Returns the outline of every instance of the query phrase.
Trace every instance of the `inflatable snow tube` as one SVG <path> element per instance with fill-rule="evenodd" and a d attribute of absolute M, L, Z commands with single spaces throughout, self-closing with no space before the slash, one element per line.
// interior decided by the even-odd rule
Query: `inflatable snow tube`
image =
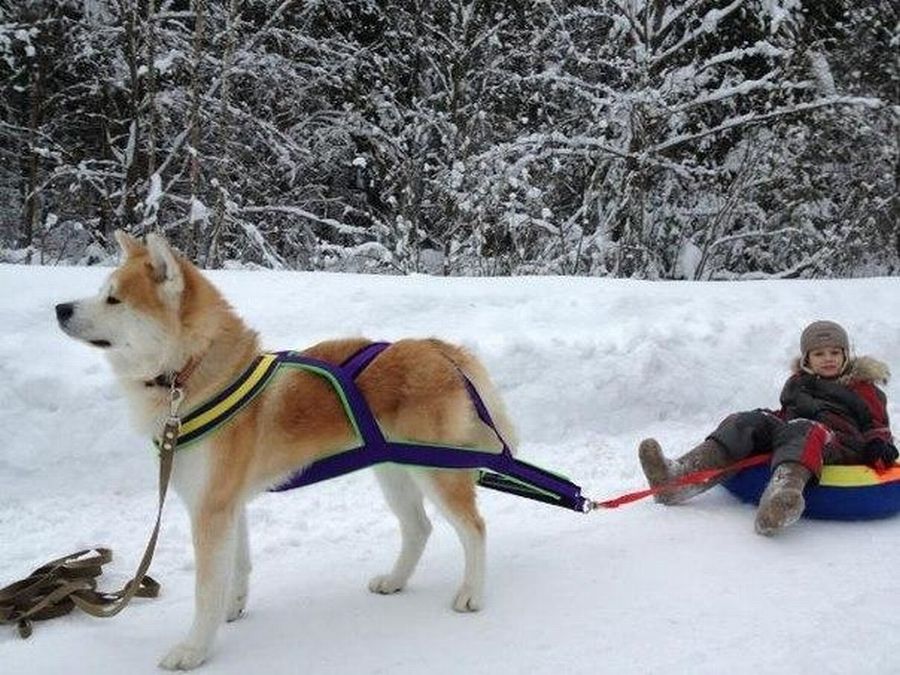
<path fill-rule="evenodd" d="M 821 479 L 818 485 L 809 485 L 804 492 L 806 507 L 803 516 L 816 519 L 841 520 L 864 520 L 884 518 L 900 513 L 900 464 L 881 472 L 865 465 L 828 465 L 823 468 Z M 722 484 L 726 489 L 744 502 L 757 503 L 771 475 L 771 470 L 767 465 L 745 468 Z"/>

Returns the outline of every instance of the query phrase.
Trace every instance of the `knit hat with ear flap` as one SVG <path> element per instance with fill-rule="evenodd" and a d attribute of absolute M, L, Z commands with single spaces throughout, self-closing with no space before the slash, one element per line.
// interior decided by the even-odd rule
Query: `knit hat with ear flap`
<path fill-rule="evenodd" d="M 825 320 L 813 322 L 802 331 L 800 342 L 801 351 L 804 361 L 810 351 L 821 348 L 834 347 L 844 349 L 845 355 L 849 355 L 849 339 L 845 329 L 835 322 Z"/>

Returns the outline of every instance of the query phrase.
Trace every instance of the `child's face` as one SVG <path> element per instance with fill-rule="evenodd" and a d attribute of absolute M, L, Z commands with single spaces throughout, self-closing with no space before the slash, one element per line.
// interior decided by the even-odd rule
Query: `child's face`
<path fill-rule="evenodd" d="M 841 372 L 845 358 L 843 349 L 835 347 L 825 347 L 809 351 L 808 357 L 808 366 L 816 375 L 826 378 L 836 377 Z"/>

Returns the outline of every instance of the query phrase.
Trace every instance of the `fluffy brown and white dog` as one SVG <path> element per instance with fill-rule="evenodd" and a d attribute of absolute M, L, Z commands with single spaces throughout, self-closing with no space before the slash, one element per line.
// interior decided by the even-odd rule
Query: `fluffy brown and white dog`
<path fill-rule="evenodd" d="M 231 421 L 201 443 L 176 453 L 172 482 L 190 512 L 196 569 L 195 615 L 188 634 L 163 657 L 159 665 L 169 669 L 188 669 L 200 665 L 207 657 L 220 623 L 240 617 L 247 601 L 250 562 L 245 505 L 248 500 L 317 459 L 356 446 L 357 440 L 335 390 L 323 378 L 292 368 L 274 381 Z M 125 233 L 115 233 L 124 257 L 95 297 L 57 305 L 57 319 L 66 334 L 103 349 L 126 394 L 141 432 L 156 436 L 169 412 L 169 388 L 153 384 L 179 378 L 184 392 L 183 411 L 190 410 L 221 391 L 250 365 L 260 352 L 257 334 L 247 327 L 200 271 L 157 235 L 147 235 L 146 246 Z M 396 341 L 359 375 L 358 386 L 387 437 L 450 445 L 500 449 L 495 436 L 478 418 L 456 367 L 473 380 L 503 437 L 514 447 L 514 433 L 497 392 L 482 365 L 464 349 L 434 339 Z M 374 469 L 388 504 L 399 520 L 402 543 L 393 569 L 370 580 L 369 589 L 376 593 L 395 593 L 405 586 L 420 558 L 432 527 L 422 504 L 427 495 L 454 527 L 463 545 L 465 565 L 462 583 L 452 601 L 455 611 L 477 611 L 482 605 L 485 568 L 485 529 L 475 501 L 475 477 L 472 471 L 438 470 L 382 465 Z M 369 342 L 361 338 L 318 343 L 303 353 L 337 365 Z"/>

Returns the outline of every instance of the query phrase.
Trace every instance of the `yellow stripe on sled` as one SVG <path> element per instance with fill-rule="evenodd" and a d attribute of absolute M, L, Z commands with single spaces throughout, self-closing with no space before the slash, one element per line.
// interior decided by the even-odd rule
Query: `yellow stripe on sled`
<path fill-rule="evenodd" d="M 277 354 L 266 354 L 260 358 L 260 362 L 254 371 L 231 395 L 203 414 L 183 424 L 179 435 L 184 436 L 196 430 L 226 414 L 264 377 L 273 361 L 277 358 Z"/>
<path fill-rule="evenodd" d="M 823 468 L 819 485 L 834 487 L 858 487 L 874 485 L 900 480 L 900 466 L 895 466 L 885 471 L 879 472 L 868 466 L 860 465 L 828 465 Z"/>

